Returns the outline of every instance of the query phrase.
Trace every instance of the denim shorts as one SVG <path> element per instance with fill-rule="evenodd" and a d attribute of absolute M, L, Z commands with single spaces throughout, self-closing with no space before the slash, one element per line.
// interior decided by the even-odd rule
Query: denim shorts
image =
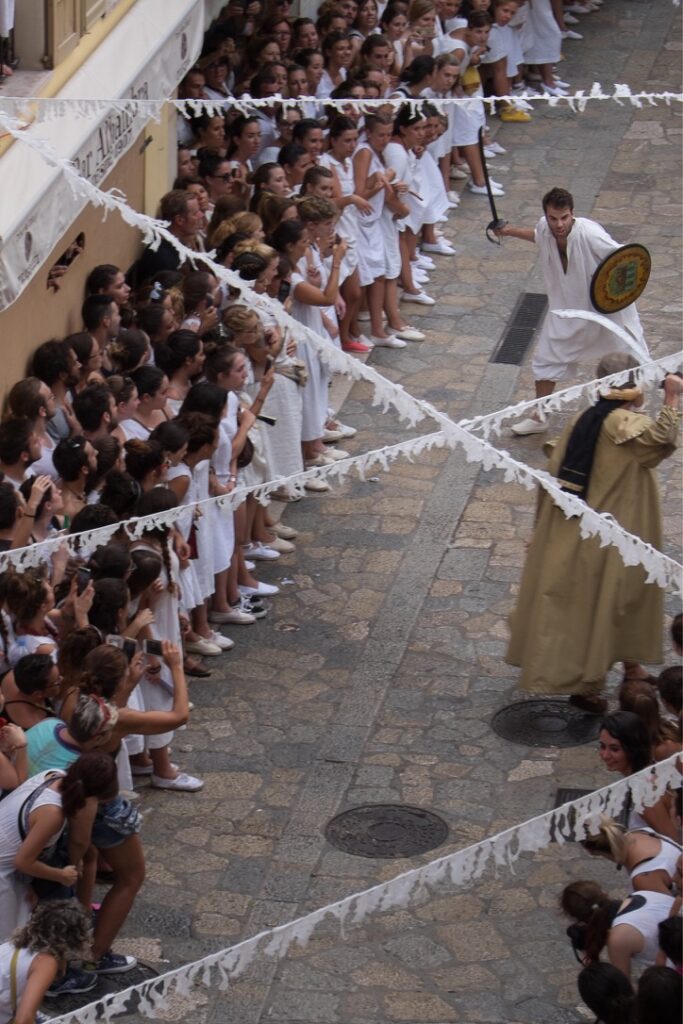
<path fill-rule="evenodd" d="M 99 806 L 92 829 L 92 843 L 98 849 L 108 849 L 121 845 L 126 839 L 140 831 L 141 823 L 141 816 L 129 799 L 118 796 Z"/>

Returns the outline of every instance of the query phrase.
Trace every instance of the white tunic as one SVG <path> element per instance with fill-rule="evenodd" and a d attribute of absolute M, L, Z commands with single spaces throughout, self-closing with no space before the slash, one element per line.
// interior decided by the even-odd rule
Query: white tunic
<path fill-rule="evenodd" d="M 556 241 L 549 228 L 546 218 L 542 217 L 535 229 L 535 238 L 548 295 L 549 311 L 541 329 L 532 365 L 536 379 L 560 380 L 570 376 L 575 363 L 593 360 L 611 352 L 624 351 L 635 354 L 620 337 L 600 325 L 589 321 L 563 318 L 554 315 L 553 310 L 576 309 L 592 311 L 589 292 L 592 275 L 603 259 L 620 246 L 599 224 L 586 218 L 576 218 L 567 241 L 567 272 L 563 269 Z M 610 315 L 609 319 L 632 334 L 638 347 L 646 352 L 647 348 L 635 303 L 624 310 Z"/>

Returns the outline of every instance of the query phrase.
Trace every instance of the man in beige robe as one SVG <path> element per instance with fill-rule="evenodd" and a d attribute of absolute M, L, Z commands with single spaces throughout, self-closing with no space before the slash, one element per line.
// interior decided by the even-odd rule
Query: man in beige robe
<path fill-rule="evenodd" d="M 584 710 L 602 713 L 607 705 L 600 695 L 607 672 L 615 661 L 623 661 L 628 679 L 646 675 L 639 662 L 656 664 L 662 661 L 663 593 L 659 585 L 646 583 L 646 573 L 641 566 L 626 567 L 615 546 L 600 547 L 598 538 L 581 539 L 578 517 L 567 518 L 545 490 L 540 490 L 536 526 L 525 563 L 517 605 L 510 619 L 511 634 L 506 663 L 522 667 L 519 688 L 535 693 L 572 695 L 571 702 Z M 679 402 L 683 379 L 669 374 L 664 384 L 664 403 L 656 421 L 634 409 L 643 402 L 638 391 L 612 391 L 608 397 L 620 399 L 600 427 L 584 500 L 600 513 L 609 513 L 625 529 L 661 550 L 661 517 L 655 467 L 675 450 L 678 436 Z M 560 477 L 567 446 L 578 415 L 551 448 L 549 473 Z M 597 368 L 600 377 L 626 367 L 609 363 L 616 357 L 607 355 Z"/>

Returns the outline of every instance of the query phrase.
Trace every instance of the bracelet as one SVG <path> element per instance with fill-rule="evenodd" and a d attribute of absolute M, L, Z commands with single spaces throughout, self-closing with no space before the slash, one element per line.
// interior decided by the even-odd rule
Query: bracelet
<path fill-rule="evenodd" d="M 228 479 L 230 482 L 234 482 L 237 480 L 237 476 L 233 474 L 228 475 Z"/>

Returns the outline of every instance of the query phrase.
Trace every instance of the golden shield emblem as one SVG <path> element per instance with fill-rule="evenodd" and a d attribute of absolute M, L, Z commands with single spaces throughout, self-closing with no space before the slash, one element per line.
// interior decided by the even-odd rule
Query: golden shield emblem
<path fill-rule="evenodd" d="M 604 314 L 615 313 L 625 308 L 637 300 L 642 293 L 648 281 L 651 268 L 651 258 L 648 249 L 640 244 L 631 244 L 622 246 L 611 253 L 599 264 L 592 277 L 590 288 L 590 296 L 592 304 L 597 311 Z"/>

